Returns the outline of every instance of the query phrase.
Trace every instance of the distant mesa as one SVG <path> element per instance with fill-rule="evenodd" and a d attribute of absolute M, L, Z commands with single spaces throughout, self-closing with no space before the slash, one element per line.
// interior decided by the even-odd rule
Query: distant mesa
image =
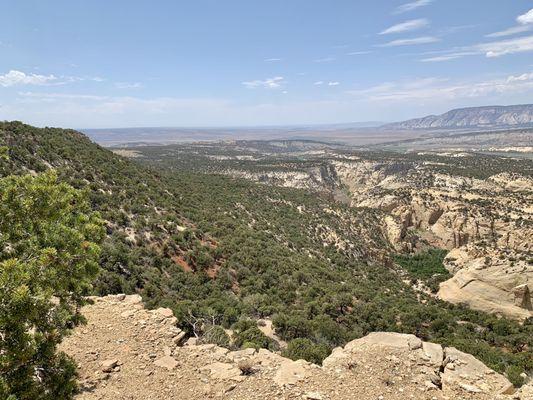
<path fill-rule="evenodd" d="M 384 125 L 381 128 L 388 129 L 406 130 L 419 129 L 449 129 L 472 128 L 488 128 L 533 126 L 533 104 L 527 104 L 525 105 L 497 106 L 487 106 L 455 109 L 447 112 L 441 115 L 432 115 L 420 118 Z"/>

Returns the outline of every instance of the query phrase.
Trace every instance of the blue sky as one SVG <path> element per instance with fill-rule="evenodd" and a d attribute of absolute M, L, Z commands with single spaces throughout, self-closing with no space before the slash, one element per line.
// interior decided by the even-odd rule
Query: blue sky
<path fill-rule="evenodd" d="M 3 0 L 0 16 L 0 119 L 18 119 L 32 124 L 81 128 L 146 126 L 221 126 L 336 123 L 366 121 L 391 121 L 444 112 L 451 108 L 492 104 L 533 103 L 533 0 L 376 0 L 372 1 L 338 0 L 282 0 L 256 1 L 244 0 L 144 1 L 136 0 L 90 1 L 58 0 Z"/>

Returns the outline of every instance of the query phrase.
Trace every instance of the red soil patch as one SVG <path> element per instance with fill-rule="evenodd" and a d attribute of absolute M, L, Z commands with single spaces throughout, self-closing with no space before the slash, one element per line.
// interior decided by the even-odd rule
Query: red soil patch
<path fill-rule="evenodd" d="M 181 257 L 176 255 L 175 255 L 170 258 L 186 272 L 194 272 L 193 268 Z"/>

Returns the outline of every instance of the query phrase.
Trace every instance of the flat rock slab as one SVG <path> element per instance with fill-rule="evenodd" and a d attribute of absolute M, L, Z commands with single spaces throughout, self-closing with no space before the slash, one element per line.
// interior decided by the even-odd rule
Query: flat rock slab
<path fill-rule="evenodd" d="M 284 360 L 281 364 L 273 379 L 275 383 L 281 386 L 289 385 L 293 385 L 305 378 L 308 374 L 308 369 L 309 363 L 303 360 L 294 361 L 288 360 Z"/>
<path fill-rule="evenodd" d="M 344 348 L 348 350 L 355 347 L 355 348 L 365 344 L 373 345 L 377 345 L 396 348 L 403 348 L 411 350 L 422 348 L 422 340 L 413 335 L 389 332 L 373 332 L 362 338 L 353 341 L 347 344 Z"/>
<path fill-rule="evenodd" d="M 169 355 L 166 355 L 161 358 L 155 361 L 154 365 L 171 370 L 177 367 L 178 363 L 173 357 Z"/>
<path fill-rule="evenodd" d="M 199 370 L 204 371 L 208 371 L 211 377 L 218 380 L 226 380 L 241 381 L 245 379 L 241 371 L 238 367 L 233 364 L 220 362 L 216 362 L 203 367 Z"/>

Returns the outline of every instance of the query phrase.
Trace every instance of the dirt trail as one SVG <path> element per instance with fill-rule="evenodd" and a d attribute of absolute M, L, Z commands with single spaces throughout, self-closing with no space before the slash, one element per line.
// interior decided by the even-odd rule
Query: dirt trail
<path fill-rule="evenodd" d="M 61 348 L 75 359 L 79 366 L 81 393 L 75 398 L 79 400 L 108 399 L 154 400 L 223 398 L 228 399 L 305 399 L 324 400 L 328 399 L 387 400 L 422 399 L 442 400 L 447 399 L 495 399 L 495 396 L 465 391 L 459 395 L 454 392 L 441 390 L 437 386 L 427 383 L 426 368 L 409 350 L 386 348 L 376 351 L 375 347 L 364 346 L 353 351 L 349 363 L 343 366 L 332 359 L 329 368 L 324 368 L 302 361 L 293 362 L 266 350 L 255 351 L 251 349 L 233 352 L 211 345 L 177 346 L 183 335 L 175 326 L 176 320 L 168 309 L 145 310 L 138 296 L 96 298 L 95 303 L 84 307 L 83 312 L 88 321 L 87 325 L 79 327 L 66 339 Z"/>

